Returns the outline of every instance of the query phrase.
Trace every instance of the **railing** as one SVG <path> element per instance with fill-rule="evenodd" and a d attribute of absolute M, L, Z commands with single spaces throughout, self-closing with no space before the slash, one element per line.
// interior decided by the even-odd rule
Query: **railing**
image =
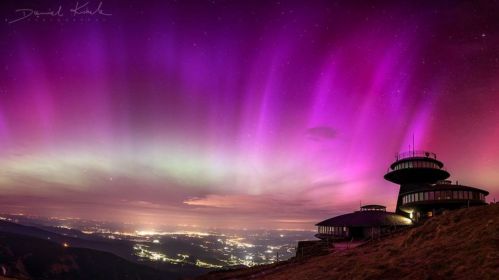
<path fill-rule="evenodd" d="M 437 158 L 436 154 L 431 152 L 425 151 L 419 150 L 421 151 L 409 151 L 396 154 L 396 156 L 395 156 L 397 161 L 405 158 L 418 157 L 424 157 L 428 158 L 437 159 Z"/>
<path fill-rule="evenodd" d="M 441 166 L 436 163 L 423 161 L 419 161 L 415 160 L 416 161 L 408 161 L 396 164 L 394 168 L 388 167 L 387 172 L 388 173 L 392 171 L 394 171 L 404 169 L 408 169 L 429 168 L 442 170 L 447 171 L 445 167 Z"/>

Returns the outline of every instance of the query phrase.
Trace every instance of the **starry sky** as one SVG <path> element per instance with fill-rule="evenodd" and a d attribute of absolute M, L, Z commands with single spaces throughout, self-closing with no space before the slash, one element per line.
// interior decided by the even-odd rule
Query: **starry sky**
<path fill-rule="evenodd" d="M 246 228 L 309 228 L 325 218 L 357 209 L 360 203 L 378 203 L 394 209 L 398 188 L 382 178 L 397 152 L 408 150 L 414 136 L 416 149 L 434 151 L 458 183 L 488 189 L 490 201 L 499 195 L 499 5 L 489 1 L 440 1 L 410 3 L 403 1 L 268 1 L 104 1 L 88 1 L 88 13 L 70 13 L 78 1 L 1 1 L 0 17 L 0 212 L 105 220 L 153 225 Z M 27 8 L 40 12 L 57 11 L 56 15 L 33 15 L 15 22 Z"/>

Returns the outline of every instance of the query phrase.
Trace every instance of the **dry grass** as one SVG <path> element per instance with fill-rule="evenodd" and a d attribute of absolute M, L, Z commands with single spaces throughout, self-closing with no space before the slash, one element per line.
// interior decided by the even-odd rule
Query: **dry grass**
<path fill-rule="evenodd" d="M 274 265 L 263 266 L 205 275 L 201 279 L 338 279 L 478 279 L 498 279 L 499 275 L 499 204 L 457 210 L 428 220 L 425 224 L 411 229 L 401 234 L 360 247 L 323 256 L 314 257 L 298 262 L 289 261 Z"/>

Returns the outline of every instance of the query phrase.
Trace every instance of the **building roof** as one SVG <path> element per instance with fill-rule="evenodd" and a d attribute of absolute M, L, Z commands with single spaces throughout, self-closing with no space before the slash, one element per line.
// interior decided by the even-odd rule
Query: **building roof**
<path fill-rule="evenodd" d="M 361 212 L 364 209 L 375 209 L 380 211 L 384 211 L 386 210 L 386 206 L 373 204 L 368 204 L 370 205 L 362 205 L 361 208 Z"/>
<path fill-rule="evenodd" d="M 392 212 L 378 211 L 357 211 L 355 212 L 338 216 L 328 219 L 316 224 L 316 226 L 355 227 L 383 226 L 402 226 L 411 225 L 412 221 L 405 217 Z"/>

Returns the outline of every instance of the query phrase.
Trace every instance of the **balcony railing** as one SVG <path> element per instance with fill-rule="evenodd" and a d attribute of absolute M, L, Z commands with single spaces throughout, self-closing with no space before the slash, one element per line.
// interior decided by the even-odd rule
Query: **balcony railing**
<path fill-rule="evenodd" d="M 418 157 L 422 157 L 431 158 L 436 160 L 437 158 L 436 154 L 431 152 L 419 150 L 420 151 L 415 150 L 417 151 L 409 151 L 396 154 L 396 161 L 407 158 Z"/>

